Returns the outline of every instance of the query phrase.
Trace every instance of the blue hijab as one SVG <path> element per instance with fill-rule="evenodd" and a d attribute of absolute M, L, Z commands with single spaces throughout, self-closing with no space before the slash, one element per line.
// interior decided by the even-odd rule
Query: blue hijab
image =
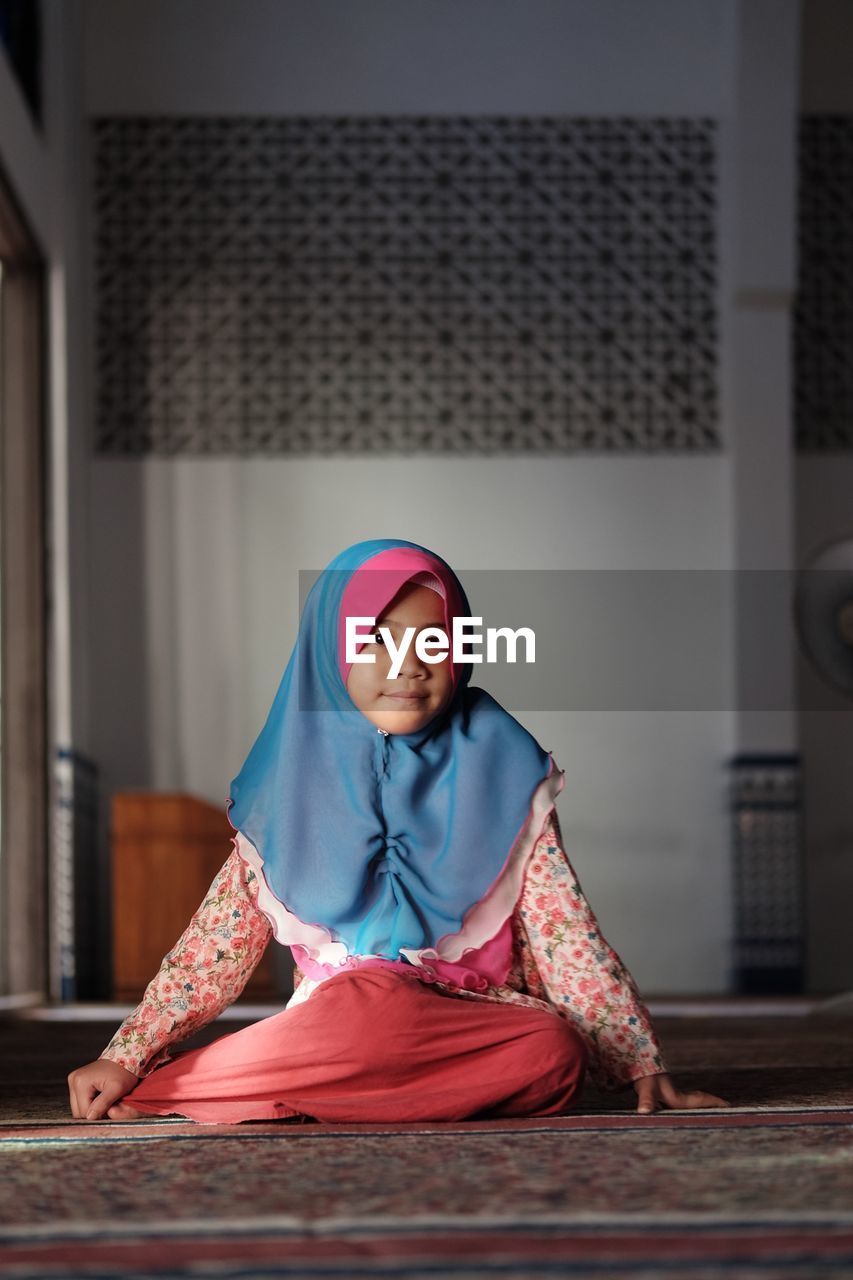
<path fill-rule="evenodd" d="M 303 608 L 297 639 L 266 721 L 230 789 L 226 809 L 230 824 L 258 850 L 271 894 L 303 922 L 321 925 L 353 955 L 376 955 L 398 960 L 401 948 L 433 948 L 440 937 L 458 932 L 468 908 L 480 900 L 497 878 L 528 814 L 534 792 L 552 768 L 550 756 L 530 733 L 485 690 L 469 687 L 472 663 L 456 669 L 454 693 L 445 709 L 416 732 L 384 734 L 350 700 L 340 659 L 341 604 L 351 577 L 382 553 L 405 547 L 428 557 L 443 581 L 456 590 L 456 612 L 471 613 L 463 588 L 450 566 L 439 556 L 416 543 L 395 539 L 372 539 L 353 544 L 334 557 L 312 587 Z"/>

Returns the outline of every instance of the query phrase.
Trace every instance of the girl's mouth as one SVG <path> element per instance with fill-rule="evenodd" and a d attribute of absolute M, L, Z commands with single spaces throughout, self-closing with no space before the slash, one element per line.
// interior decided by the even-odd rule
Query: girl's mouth
<path fill-rule="evenodd" d="M 416 694 L 384 694 L 385 697 L 402 702 L 419 702 L 425 700 L 426 695 Z"/>

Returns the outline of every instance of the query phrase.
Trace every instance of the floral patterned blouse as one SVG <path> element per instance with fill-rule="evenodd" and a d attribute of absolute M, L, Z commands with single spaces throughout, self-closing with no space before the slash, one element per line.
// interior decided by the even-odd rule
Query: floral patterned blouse
<path fill-rule="evenodd" d="M 512 916 L 513 962 L 505 983 L 478 993 L 438 979 L 434 984 L 464 999 L 483 999 L 553 1009 L 570 1020 L 582 1034 L 590 1051 L 587 1072 L 596 1085 L 605 1090 L 623 1089 L 640 1076 L 668 1071 L 658 1040 L 634 979 L 603 935 L 564 848 L 556 811 L 552 808 L 526 865 L 522 891 Z M 204 1026 L 239 997 L 273 936 L 272 924 L 257 905 L 258 878 L 235 848 L 213 881 L 208 892 L 175 946 L 167 953 L 136 1009 L 124 1020 L 100 1056 L 116 1062 L 141 1078 L 171 1058 L 170 1048 Z M 295 993 L 304 975 L 297 966 L 294 972 Z"/>

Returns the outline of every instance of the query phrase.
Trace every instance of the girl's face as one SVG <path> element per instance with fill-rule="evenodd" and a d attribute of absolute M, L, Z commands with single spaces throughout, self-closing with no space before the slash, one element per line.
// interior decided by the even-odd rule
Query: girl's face
<path fill-rule="evenodd" d="M 424 663 L 416 654 L 415 643 L 421 630 L 432 627 L 445 628 L 442 600 L 436 592 L 422 585 L 405 584 L 377 619 L 375 638 L 361 648 L 360 653 L 375 655 L 374 663 L 354 664 L 350 669 L 346 687 L 352 702 L 373 724 L 389 733 L 412 733 L 423 727 L 448 705 L 453 693 L 452 665 L 449 653 L 442 654 L 440 662 Z M 378 626 L 387 626 L 393 637 L 395 646 L 401 646 L 406 628 L 414 626 L 415 632 L 396 678 L 389 677 L 393 656 L 378 632 Z"/>

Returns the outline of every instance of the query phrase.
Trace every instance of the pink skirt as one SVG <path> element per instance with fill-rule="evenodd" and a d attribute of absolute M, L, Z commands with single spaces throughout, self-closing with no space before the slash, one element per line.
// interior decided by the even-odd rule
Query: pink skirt
<path fill-rule="evenodd" d="M 323 1122 L 392 1122 L 559 1115 L 577 1103 L 589 1054 L 583 1037 L 560 1013 L 525 1006 L 463 999 L 395 969 L 356 967 L 325 980 L 302 1002 L 197 1049 L 181 1052 L 142 1079 L 121 1101 L 146 1114 L 183 1116 L 204 1124 L 301 1116 Z"/>

